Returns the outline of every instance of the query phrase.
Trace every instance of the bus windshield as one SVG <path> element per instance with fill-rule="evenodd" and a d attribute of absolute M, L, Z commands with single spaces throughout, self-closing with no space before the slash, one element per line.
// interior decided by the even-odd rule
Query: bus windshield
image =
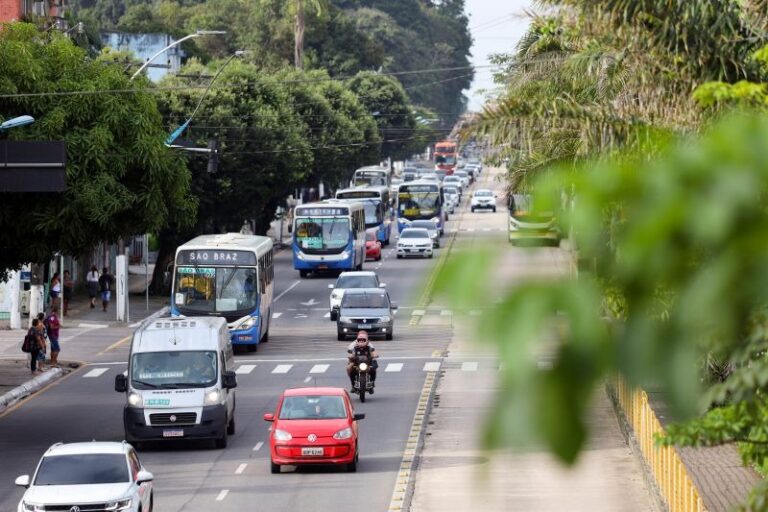
<path fill-rule="evenodd" d="M 184 310 L 185 314 L 200 314 L 219 313 L 226 314 L 242 311 L 252 312 L 257 306 L 259 294 L 256 268 L 240 267 L 214 267 L 192 266 L 176 266 L 174 304 Z"/>
<path fill-rule="evenodd" d="M 146 352 L 134 354 L 131 363 L 131 385 L 137 389 L 209 387 L 217 382 L 217 356 L 215 351 L 168 351 L 166 352 Z"/>
<path fill-rule="evenodd" d="M 354 176 L 354 186 L 387 186 L 387 176 L 385 171 L 357 171 Z"/>
<path fill-rule="evenodd" d="M 420 187 L 419 190 L 413 190 L 408 189 L 404 191 L 402 189 L 398 195 L 398 207 L 400 216 L 407 218 L 416 218 L 431 217 L 435 215 L 440 206 L 440 194 L 438 190 L 421 190 L 425 187 Z"/>
<path fill-rule="evenodd" d="M 435 163 L 445 165 L 456 165 L 456 159 L 455 155 L 446 155 L 437 154 L 435 157 Z"/>
<path fill-rule="evenodd" d="M 350 222 L 348 218 L 342 217 L 336 217 L 316 218 L 306 217 L 296 219 L 295 239 L 300 249 L 308 254 L 339 253 L 349 244 L 350 234 Z"/>

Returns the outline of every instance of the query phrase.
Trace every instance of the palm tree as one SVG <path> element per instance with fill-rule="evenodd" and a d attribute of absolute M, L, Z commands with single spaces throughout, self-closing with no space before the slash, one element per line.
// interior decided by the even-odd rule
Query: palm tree
<path fill-rule="evenodd" d="M 304 37 L 305 33 L 307 10 L 319 16 L 326 12 L 328 7 L 327 0 L 291 0 L 289 4 L 289 12 L 294 18 L 294 37 L 295 41 L 294 50 L 294 55 L 295 67 L 298 69 L 303 69 Z"/>

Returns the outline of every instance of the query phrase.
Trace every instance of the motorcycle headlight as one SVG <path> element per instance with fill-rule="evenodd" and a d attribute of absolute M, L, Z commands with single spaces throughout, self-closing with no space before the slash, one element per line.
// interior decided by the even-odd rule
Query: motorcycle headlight
<path fill-rule="evenodd" d="M 285 431 L 279 429 L 275 429 L 274 432 L 274 436 L 275 440 L 282 441 L 288 441 L 292 439 L 292 435 L 289 433 Z"/>
<path fill-rule="evenodd" d="M 131 499 L 125 499 L 114 502 L 108 503 L 104 510 L 111 511 L 122 511 L 129 510 L 131 506 Z"/>
<path fill-rule="evenodd" d="M 45 510 L 45 506 L 43 505 L 36 504 L 25 502 L 23 502 L 23 510 L 26 512 L 44 512 Z"/>
<path fill-rule="evenodd" d="M 380 318 L 380 322 L 381 322 L 385 323 L 390 321 L 391 319 L 391 317 L 387 315 L 384 316 Z"/>
<path fill-rule="evenodd" d="M 215 405 L 220 403 L 221 395 L 220 391 L 216 389 L 209 391 L 205 394 L 204 405 Z"/>
<path fill-rule="evenodd" d="M 351 428 L 349 427 L 348 427 L 341 430 L 340 430 L 333 435 L 333 438 L 339 440 L 347 439 L 351 438 L 353 433 Z"/>
<path fill-rule="evenodd" d="M 127 398 L 128 404 L 132 407 L 142 407 L 143 405 L 143 399 L 141 394 L 135 392 L 131 392 L 128 396 L 128 400 Z"/>
<path fill-rule="evenodd" d="M 359 366 L 359 370 L 365 372 L 363 371 L 367 371 L 368 367 L 368 364 L 366 363 L 360 363 Z"/>
<path fill-rule="evenodd" d="M 257 317 L 247 316 L 233 323 L 232 330 L 247 330 L 252 328 L 258 321 Z"/>

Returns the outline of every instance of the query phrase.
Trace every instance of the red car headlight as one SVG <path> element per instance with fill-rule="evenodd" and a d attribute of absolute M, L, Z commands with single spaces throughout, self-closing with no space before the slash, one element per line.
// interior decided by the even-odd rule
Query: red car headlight
<path fill-rule="evenodd" d="M 336 432 L 333 436 L 334 439 L 340 440 L 349 439 L 352 437 L 353 433 L 352 429 L 349 427 L 343 429 Z"/>

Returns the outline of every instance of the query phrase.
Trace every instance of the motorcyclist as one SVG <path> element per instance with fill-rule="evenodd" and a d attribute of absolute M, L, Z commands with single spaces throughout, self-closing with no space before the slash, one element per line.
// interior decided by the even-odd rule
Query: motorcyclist
<path fill-rule="evenodd" d="M 355 377 L 354 373 L 357 357 L 362 356 L 368 356 L 370 363 L 370 367 L 369 374 L 371 385 L 375 385 L 378 362 L 375 360 L 379 357 L 373 344 L 369 343 L 368 334 L 365 330 L 360 330 L 357 335 L 356 340 L 349 345 L 347 350 L 348 354 L 348 360 L 347 371 L 351 384 L 351 393 L 356 391 L 354 387 Z M 368 393 L 373 394 L 373 389 L 370 389 Z"/>

